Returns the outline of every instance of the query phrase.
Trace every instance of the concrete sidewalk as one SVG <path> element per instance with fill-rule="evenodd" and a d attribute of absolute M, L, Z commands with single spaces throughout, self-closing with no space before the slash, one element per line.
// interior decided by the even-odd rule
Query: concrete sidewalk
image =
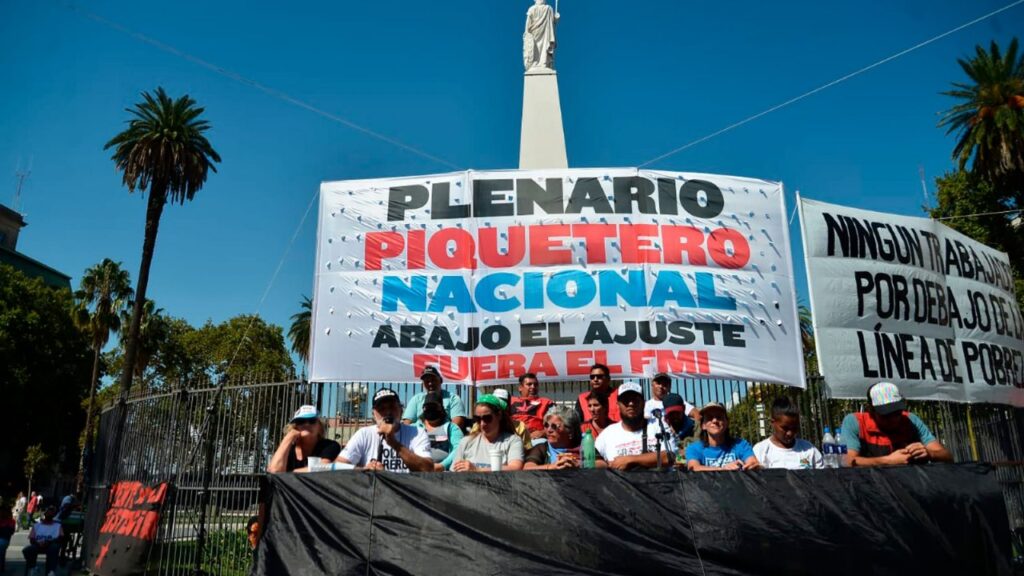
<path fill-rule="evenodd" d="M 6 557 L 6 571 L 2 573 L 5 576 L 22 576 L 26 573 L 24 556 L 22 554 L 22 549 L 29 545 L 27 530 L 21 530 L 15 533 L 7 550 Z M 40 556 L 37 562 L 39 576 L 45 576 L 45 556 Z M 71 571 L 69 566 L 58 568 L 57 573 L 60 576 L 69 576 L 76 573 Z"/>

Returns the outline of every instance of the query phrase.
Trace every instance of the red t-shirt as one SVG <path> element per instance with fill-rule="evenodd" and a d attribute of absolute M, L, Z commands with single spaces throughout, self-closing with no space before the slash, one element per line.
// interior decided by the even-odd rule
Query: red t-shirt
<path fill-rule="evenodd" d="M 529 398 L 525 397 L 515 397 L 510 400 L 510 410 L 511 418 L 515 421 L 523 421 L 529 431 L 537 431 L 543 429 L 543 418 L 548 409 L 554 404 L 550 398 L 538 397 Z"/>
<path fill-rule="evenodd" d="M 618 388 L 614 388 L 610 394 L 608 400 L 608 410 L 610 419 L 617 422 L 621 420 L 618 404 Z M 587 396 L 592 392 L 589 390 L 580 394 L 578 398 L 578 412 L 581 414 L 583 422 L 589 422 L 592 418 L 589 408 Z"/>

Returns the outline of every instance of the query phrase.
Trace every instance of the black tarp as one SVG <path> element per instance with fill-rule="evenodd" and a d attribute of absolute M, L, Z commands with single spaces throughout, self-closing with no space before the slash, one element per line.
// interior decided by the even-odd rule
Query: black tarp
<path fill-rule="evenodd" d="M 270 519 L 258 551 L 254 573 L 263 575 L 294 574 L 590 574 L 827 575 L 1009 574 L 1009 527 L 1002 494 L 990 467 L 983 465 L 933 465 L 902 468 L 702 473 L 615 472 L 602 470 L 484 474 L 401 474 L 358 472 L 272 475 Z"/>

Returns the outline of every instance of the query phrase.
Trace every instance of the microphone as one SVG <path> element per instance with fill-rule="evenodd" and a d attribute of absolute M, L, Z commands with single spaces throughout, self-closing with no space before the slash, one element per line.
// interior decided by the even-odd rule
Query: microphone
<path fill-rule="evenodd" d="M 662 417 L 662 410 L 656 408 L 652 410 L 652 417 L 656 419 L 661 419 Z"/>
<path fill-rule="evenodd" d="M 660 471 L 663 468 L 661 455 L 662 443 L 668 438 L 665 430 L 664 421 L 662 417 L 663 411 L 657 408 L 652 410 L 652 416 L 656 421 L 659 427 L 660 432 L 655 436 L 658 442 L 656 451 L 657 455 L 657 464 L 656 469 Z"/>
<path fill-rule="evenodd" d="M 385 434 L 381 433 L 380 436 L 380 443 L 378 448 L 377 461 L 382 463 L 383 455 L 383 448 L 386 441 Z M 383 423 L 388 424 L 394 424 L 394 417 L 389 415 L 383 418 Z"/>

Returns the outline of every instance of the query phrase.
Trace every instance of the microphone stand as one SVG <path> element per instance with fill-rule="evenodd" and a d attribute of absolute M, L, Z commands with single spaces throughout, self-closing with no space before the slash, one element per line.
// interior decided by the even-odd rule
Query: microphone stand
<path fill-rule="evenodd" d="M 666 441 L 668 436 L 665 430 L 664 423 L 661 410 L 656 409 L 651 413 L 658 423 L 660 432 L 656 435 L 657 443 L 657 447 L 656 451 L 657 455 L 657 470 L 661 471 L 663 467 L 661 458 L 662 442 Z"/>

